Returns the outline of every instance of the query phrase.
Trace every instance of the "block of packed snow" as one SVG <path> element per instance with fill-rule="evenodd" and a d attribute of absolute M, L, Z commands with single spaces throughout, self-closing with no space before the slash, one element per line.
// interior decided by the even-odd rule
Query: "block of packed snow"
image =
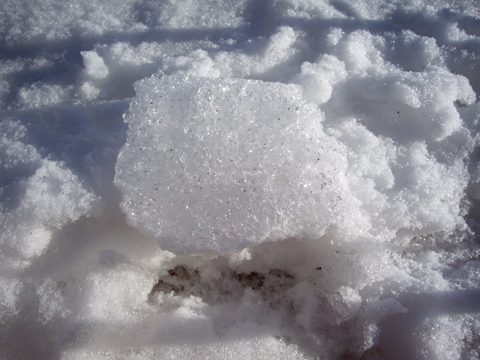
<path fill-rule="evenodd" d="M 187 252 L 202 249 L 212 249 L 222 252 L 240 249 L 250 244 L 296 236 L 321 235 L 341 218 L 345 187 L 343 175 L 346 165 L 346 156 L 342 147 L 334 138 L 326 135 L 322 128 L 323 113 L 313 104 L 307 104 L 302 98 L 301 86 L 239 79 L 207 79 L 175 75 L 161 78 L 154 76 L 136 84 L 137 95 L 126 118 L 129 126 L 127 142 L 121 151 L 116 166 L 115 184 L 123 194 L 122 207 L 131 225 L 156 237 L 162 246 L 176 252 Z"/>

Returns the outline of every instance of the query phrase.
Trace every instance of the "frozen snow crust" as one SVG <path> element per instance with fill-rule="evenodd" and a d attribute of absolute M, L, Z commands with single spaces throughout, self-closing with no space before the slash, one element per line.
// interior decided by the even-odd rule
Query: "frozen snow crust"
<path fill-rule="evenodd" d="M 477 1 L 412 0 L 408 1 L 280 0 L 264 1 L 120 0 L 42 1 L 6 0 L 0 6 L 0 359 L 389 359 L 478 359 L 480 355 L 480 176 L 478 135 L 480 115 L 480 10 Z"/>

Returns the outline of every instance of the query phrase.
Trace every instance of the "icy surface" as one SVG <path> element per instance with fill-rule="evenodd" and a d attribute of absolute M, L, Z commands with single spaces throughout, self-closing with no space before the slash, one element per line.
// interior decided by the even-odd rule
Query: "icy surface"
<path fill-rule="evenodd" d="M 147 0 L 56 1 L 6 0 L 0 6 L 0 358 L 7 359 L 474 359 L 480 358 L 480 174 L 478 137 L 480 114 L 480 9 L 477 1 L 411 0 L 314 1 L 308 0 L 243 1 Z"/>

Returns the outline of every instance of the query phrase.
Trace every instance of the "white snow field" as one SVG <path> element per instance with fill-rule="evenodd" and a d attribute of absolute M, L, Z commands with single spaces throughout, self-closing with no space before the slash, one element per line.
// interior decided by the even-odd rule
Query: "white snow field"
<path fill-rule="evenodd" d="M 423 359 L 480 359 L 480 4 L 476 1 L 427 0 L 5 0 L 0 3 L 0 359 L 50 360 L 139 359 L 320 359 L 324 360 Z"/>

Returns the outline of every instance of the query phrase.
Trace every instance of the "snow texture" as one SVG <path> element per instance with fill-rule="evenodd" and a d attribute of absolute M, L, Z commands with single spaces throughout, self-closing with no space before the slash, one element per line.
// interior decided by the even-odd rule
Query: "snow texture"
<path fill-rule="evenodd" d="M 0 5 L 0 353 L 1 359 L 421 359 L 425 360 L 476 359 L 480 357 L 480 184 L 479 141 L 480 101 L 480 8 L 477 1 L 411 0 L 241 0 L 111 0 L 66 2 L 59 0 L 5 0 Z"/>

